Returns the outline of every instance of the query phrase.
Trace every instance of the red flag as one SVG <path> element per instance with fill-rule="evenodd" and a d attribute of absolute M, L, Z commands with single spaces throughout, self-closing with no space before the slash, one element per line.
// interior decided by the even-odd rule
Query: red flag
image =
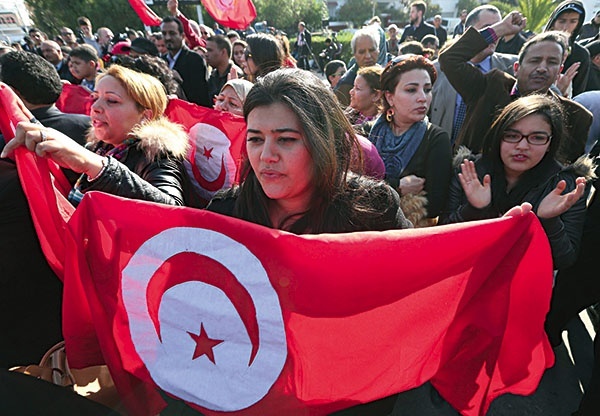
<path fill-rule="evenodd" d="M 243 30 L 247 28 L 257 15 L 255 7 L 251 0 L 201 0 L 202 4 L 213 19 L 220 24 L 226 27 Z"/>
<path fill-rule="evenodd" d="M 149 26 L 160 26 L 162 22 L 162 19 L 152 11 L 148 5 L 142 0 L 128 0 L 131 6 L 137 14 L 144 25 Z"/>
<path fill-rule="evenodd" d="M 62 279 L 64 274 L 65 240 L 66 222 L 74 211 L 74 207 L 69 203 L 66 197 L 70 189 L 69 183 L 56 163 L 48 159 L 41 158 L 22 147 L 15 150 L 15 157 L 18 172 L 24 192 L 28 200 L 33 221 L 43 251 L 49 264 L 57 275 Z M 14 138 L 16 125 L 21 121 L 30 121 L 33 117 L 20 100 L 6 84 L 0 84 L 0 126 L 6 142 Z"/>
<path fill-rule="evenodd" d="M 428 380 L 463 415 L 484 415 L 493 399 L 504 393 L 529 394 L 535 390 L 545 370 L 553 364 L 553 354 L 543 328 L 551 294 L 552 264 L 547 237 L 534 215 L 412 230 L 298 236 L 205 211 L 127 200 L 96 192 L 87 194 L 69 223 L 73 236 L 70 267 L 65 280 L 65 293 L 76 293 L 64 315 L 64 332 L 71 366 L 80 367 L 105 360 L 132 415 L 157 414 L 164 405 L 156 387 L 211 416 L 229 412 L 234 415 L 321 415 L 419 386 Z M 76 302 L 89 302 L 93 324 L 83 322 Z"/>
<path fill-rule="evenodd" d="M 238 167 L 245 142 L 246 126 L 244 119 L 226 112 L 221 112 L 181 100 L 170 100 L 165 115 L 172 121 L 183 125 L 189 133 L 191 149 L 185 164 L 192 186 L 200 198 L 208 202 L 218 190 L 231 187 L 238 179 Z"/>
<path fill-rule="evenodd" d="M 61 94 L 56 102 L 56 105 L 59 110 L 65 113 L 82 114 L 89 115 L 93 101 L 90 91 L 83 86 L 72 84 L 63 84 L 62 90 Z"/>

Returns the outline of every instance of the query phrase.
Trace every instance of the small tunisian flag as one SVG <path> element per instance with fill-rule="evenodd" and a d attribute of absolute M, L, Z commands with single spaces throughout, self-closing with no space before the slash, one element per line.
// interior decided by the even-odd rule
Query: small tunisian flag
<path fill-rule="evenodd" d="M 551 294 L 552 264 L 547 238 L 534 213 L 524 216 L 414 230 L 298 236 L 205 211 L 127 200 L 96 192 L 87 193 L 70 221 L 69 261 L 65 282 L 64 333 L 71 366 L 75 368 L 106 362 L 131 415 L 155 415 L 165 406 L 159 390 L 209 415 L 321 415 L 413 388 L 430 380 L 445 399 L 464 415 L 484 415 L 493 399 L 504 393 L 531 394 L 554 358 L 543 328 Z"/>
<path fill-rule="evenodd" d="M 56 102 L 57 108 L 64 113 L 81 114 L 89 115 L 93 101 L 90 90 L 80 85 L 70 84 L 63 84 L 61 94 Z"/>
<path fill-rule="evenodd" d="M 64 274 L 65 242 L 66 223 L 75 209 L 66 198 L 71 187 L 58 165 L 51 160 L 39 157 L 23 147 L 15 149 L 15 158 L 18 172 L 24 192 L 28 199 L 33 222 L 43 251 L 49 264 L 58 277 L 62 279 Z M 0 128 L 6 142 L 14 138 L 16 125 L 22 121 L 30 121 L 33 117 L 22 102 L 6 84 L 0 83 Z"/>
<path fill-rule="evenodd" d="M 238 168 L 245 142 L 246 124 L 243 118 L 226 112 L 221 112 L 181 100 L 175 99 L 169 101 L 165 114 L 171 121 L 183 125 L 189 134 L 191 150 L 185 163 L 192 186 L 199 197 L 207 203 L 218 190 L 231 187 L 239 178 L 239 172 Z"/>
<path fill-rule="evenodd" d="M 160 26 L 163 20 L 151 10 L 144 0 L 128 0 L 131 6 L 137 14 L 144 25 L 151 26 Z"/>
<path fill-rule="evenodd" d="M 251 0 L 201 0 L 202 4 L 213 19 L 220 24 L 226 27 L 243 30 L 247 28 L 257 15 L 255 7 Z"/>

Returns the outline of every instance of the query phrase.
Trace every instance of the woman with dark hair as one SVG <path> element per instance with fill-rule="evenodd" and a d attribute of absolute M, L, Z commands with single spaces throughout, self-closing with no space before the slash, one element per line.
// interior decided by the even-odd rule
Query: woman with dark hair
<path fill-rule="evenodd" d="M 260 33 L 250 35 L 246 38 L 247 46 L 244 53 L 244 60 L 242 64 L 242 68 L 250 81 L 255 82 L 257 78 L 282 67 L 284 62 L 284 54 L 280 43 L 273 35 Z"/>
<path fill-rule="evenodd" d="M 234 62 L 237 66 L 241 68 L 243 67 L 244 59 L 244 52 L 247 46 L 247 44 L 244 40 L 238 39 L 239 40 L 235 40 L 232 44 L 232 58 Z"/>
<path fill-rule="evenodd" d="M 455 161 L 462 162 L 452 180 L 446 212 L 442 216 L 442 223 L 450 223 L 499 217 L 511 208 L 524 202 L 530 202 L 546 233 L 551 246 L 554 269 L 560 269 L 573 264 L 577 257 L 585 218 L 586 206 L 586 181 L 594 178 L 592 159 L 582 155 L 573 165 L 564 166 L 557 161 L 555 157 L 561 142 L 565 137 L 564 115 L 559 104 L 546 96 L 538 95 L 528 95 L 508 104 L 497 117 L 485 137 L 482 155 L 475 156 L 459 151 Z"/>
<path fill-rule="evenodd" d="M 446 201 L 451 170 L 451 148 L 449 136 L 444 130 L 428 122 L 427 115 L 432 97 L 432 87 L 437 77 L 436 70 L 430 61 L 422 55 L 399 55 L 386 66 L 381 76 L 381 88 L 384 94 L 382 115 L 377 119 L 369 134 L 369 140 L 374 143 L 385 164 L 385 180 L 400 193 L 402 206 L 406 216 L 417 226 L 434 225 Z"/>
<path fill-rule="evenodd" d="M 371 66 L 369 67 L 360 68 L 354 81 L 354 86 L 350 91 L 350 104 L 345 111 L 346 115 L 358 134 L 367 136 L 373 121 L 380 115 L 382 108 L 382 94 L 380 80 L 382 69 L 380 66 Z"/>
<path fill-rule="evenodd" d="M 274 228 L 300 233 L 346 232 L 366 230 L 381 230 L 411 227 L 399 207 L 397 193 L 384 183 L 354 174 L 351 169 L 359 151 L 356 136 L 331 91 L 317 77 L 306 71 L 295 69 L 281 69 L 260 78 L 246 97 L 244 112 L 247 123 L 247 158 L 243 163 L 242 184 L 217 196 L 209 204 L 208 209 Z"/>

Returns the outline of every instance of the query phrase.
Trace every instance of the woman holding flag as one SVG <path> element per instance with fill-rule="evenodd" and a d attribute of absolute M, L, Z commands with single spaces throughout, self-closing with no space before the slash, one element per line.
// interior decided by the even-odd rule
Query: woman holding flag
<path fill-rule="evenodd" d="M 76 206 L 85 193 L 92 190 L 101 191 L 128 198 L 139 199 L 172 205 L 183 205 L 185 176 L 183 161 L 188 149 L 188 138 L 183 128 L 169 121 L 163 116 L 167 103 L 167 98 L 162 84 L 156 78 L 114 64 L 99 77 L 90 116 L 93 124 L 88 136 L 88 144 L 85 149 L 60 132 L 32 123 L 19 123 L 15 138 L 9 142 L 1 154 L 4 158 L 19 146 L 25 146 L 39 156 L 50 158 L 61 166 L 82 174 L 69 195 L 69 200 Z"/>

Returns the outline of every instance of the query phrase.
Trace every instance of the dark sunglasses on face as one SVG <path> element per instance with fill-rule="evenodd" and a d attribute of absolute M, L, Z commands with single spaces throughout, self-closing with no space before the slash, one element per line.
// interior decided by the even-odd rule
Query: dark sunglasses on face
<path fill-rule="evenodd" d="M 244 51 L 244 55 L 245 59 L 252 58 L 252 53 L 248 50 L 250 49 L 245 49 Z"/>

